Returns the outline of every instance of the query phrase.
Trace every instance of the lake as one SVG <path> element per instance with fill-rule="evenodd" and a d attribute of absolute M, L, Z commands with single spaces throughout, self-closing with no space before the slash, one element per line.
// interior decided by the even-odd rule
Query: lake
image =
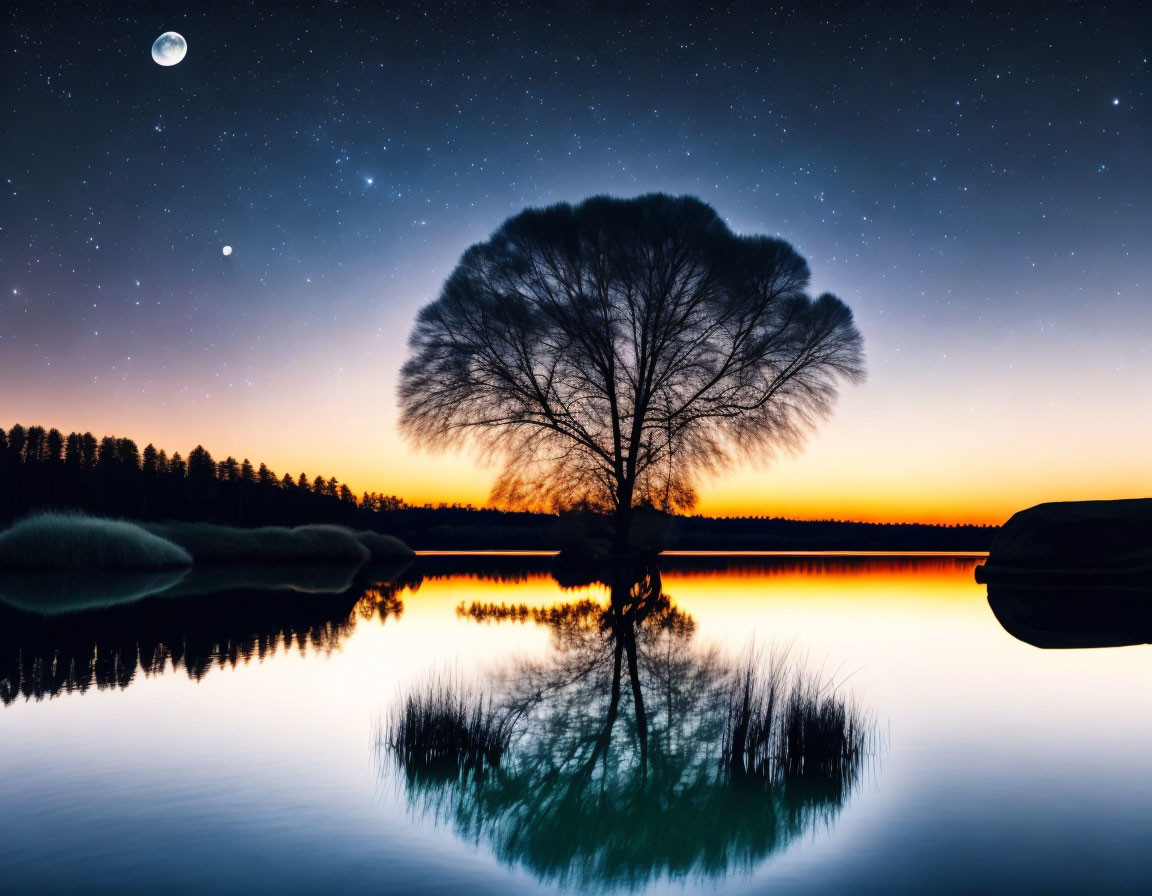
<path fill-rule="evenodd" d="M 600 730 L 612 685 L 606 584 L 561 585 L 540 556 L 420 556 L 409 568 L 357 576 L 297 570 L 161 582 L 159 594 L 139 600 L 140 583 L 0 582 L 0 680 L 0 889 L 5 893 L 538 893 L 760 892 L 799 893 L 1152 892 L 1152 647 L 1088 645 L 1147 639 L 1147 614 L 1131 601 L 1062 603 L 1011 594 L 994 598 L 972 578 L 978 556 L 820 556 L 679 555 L 663 558 L 655 587 L 662 602 L 640 631 L 638 677 L 649 730 L 642 796 L 633 793 L 639 718 L 625 662 L 617 739 L 598 754 L 579 732 Z M 715 676 L 751 655 L 821 683 L 869 725 L 865 754 L 835 775 L 740 789 L 715 775 Z M 403 697 L 437 679 L 470 693 L 507 694 L 518 688 L 535 701 L 516 749 L 517 772 L 483 787 L 406 768 L 386 743 Z M 27 613 L 40 588 L 77 595 L 70 612 L 44 617 Z M 574 788 L 563 763 L 586 755 L 599 788 Z"/>

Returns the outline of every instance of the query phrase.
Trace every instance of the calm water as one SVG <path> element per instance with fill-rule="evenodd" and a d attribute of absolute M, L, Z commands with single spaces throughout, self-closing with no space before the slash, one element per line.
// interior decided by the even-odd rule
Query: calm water
<path fill-rule="evenodd" d="M 634 801 L 608 789 L 616 803 L 594 807 L 585 793 L 559 807 L 554 784 L 529 776 L 492 795 L 414 779 L 378 743 L 382 726 L 403 692 L 437 672 L 477 687 L 573 673 L 524 748 L 559 756 L 604 707 L 610 679 L 598 657 L 595 624 L 574 632 L 544 614 L 481 620 L 457 608 L 501 603 L 539 609 L 608 599 L 604 585 L 562 589 L 543 558 L 420 558 L 407 571 L 386 570 L 352 584 L 351 571 L 295 571 L 160 582 L 0 582 L 0 760 L 0 888 L 4 893 L 635 892 L 915 893 L 1152 891 L 1152 648 L 1066 646 L 1148 640 L 1148 613 L 1123 601 L 1043 604 L 1018 595 L 993 595 L 972 581 L 976 558 L 816 558 L 670 558 L 663 564 L 664 624 L 641 644 L 640 681 L 652 712 L 653 741 L 661 744 L 661 705 L 706 741 L 706 663 L 750 648 L 788 650 L 793 662 L 834 681 L 876 720 L 875 749 L 860 769 L 833 789 L 766 793 L 753 803 L 709 784 L 690 742 L 675 751 L 674 773 L 701 783 Z M 46 593 L 72 596 L 73 612 L 41 618 L 19 609 Z"/>

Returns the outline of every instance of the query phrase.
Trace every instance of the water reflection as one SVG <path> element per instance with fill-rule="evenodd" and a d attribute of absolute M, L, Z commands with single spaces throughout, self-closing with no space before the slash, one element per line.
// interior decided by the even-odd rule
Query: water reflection
<path fill-rule="evenodd" d="M 62 606 L 83 608 L 73 612 L 40 613 L 30 611 L 45 605 L 43 588 L 63 589 L 65 582 L 36 577 L 14 588 L 9 577 L 0 602 L 0 703 L 8 705 L 20 698 L 38 700 L 91 689 L 126 688 L 141 675 L 162 674 L 171 668 L 199 681 L 212 667 L 236 666 L 293 647 L 326 653 L 340 648 L 359 618 L 384 620 L 403 614 L 398 585 L 392 583 L 399 569 L 304 565 L 287 567 L 208 567 L 151 584 L 158 589 L 142 599 L 139 590 L 145 583 L 132 576 L 68 580 L 75 592 L 49 604 L 58 610 Z M 133 601 L 108 604 L 107 593 L 134 594 Z M 23 603 L 10 598 L 12 594 L 29 594 Z"/>
<path fill-rule="evenodd" d="M 752 554 L 681 554 L 661 554 L 658 566 L 667 574 L 706 579 L 714 586 L 746 579 L 786 578 L 791 579 L 834 576 L 876 579 L 915 575 L 919 579 L 955 581 L 958 577 L 971 576 L 972 569 L 985 556 L 937 555 L 914 556 L 861 554 L 824 555 Z M 575 571 L 558 570 L 555 557 L 548 555 L 493 554 L 422 556 L 402 574 L 404 583 L 416 590 L 424 580 L 446 580 L 466 576 L 496 583 L 517 583 L 541 576 L 552 577 L 562 588 L 578 587 L 589 582 L 588 576 Z"/>
<path fill-rule="evenodd" d="M 1152 592 L 1147 589 L 1112 588 L 1064 588 L 988 585 L 988 601 L 993 613 L 1004 629 L 1017 639 L 1040 648 L 1085 648 L 1131 646 L 1152 643 Z"/>
<path fill-rule="evenodd" d="M 551 629 L 553 650 L 545 660 L 515 660 L 493 674 L 485 691 L 438 679 L 419 687 L 399 705 L 379 744 L 382 774 L 398 769 L 411 812 L 452 826 L 463 839 L 486 843 L 503 863 L 526 868 L 540 880 L 593 890 L 634 889 L 659 879 L 714 878 L 751 869 L 807 831 L 834 820 L 857 785 L 871 743 L 872 727 L 859 709 L 828 686 L 787 667 L 785 658 L 754 654 L 735 660 L 694 642 L 696 623 L 663 592 L 658 571 L 614 571 L 606 603 L 587 599 L 546 607 L 476 603 L 460 604 L 457 615 L 479 621 L 531 621 Z"/>
<path fill-rule="evenodd" d="M 131 571 L 121 570 L 68 570 L 28 571 L 0 570 L 0 608 L 6 605 L 39 615 L 52 615 L 102 609 L 131 603 L 165 591 L 173 587 L 189 574 L 188 568 Z"/>

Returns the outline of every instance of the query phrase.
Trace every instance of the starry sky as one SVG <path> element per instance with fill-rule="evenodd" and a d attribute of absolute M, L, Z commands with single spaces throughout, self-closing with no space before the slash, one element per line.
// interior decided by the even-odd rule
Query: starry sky
<path fill-rule="evenodd" d="M 335 475 L 356 489 L 398 494 L 410 500 L 484 503 L 494 472 L 467 455 L 427 456 L 397 435 L 395 385 L 415 311 L 431 300 L 463 251 L 521 208 L 601 194 L 692 193 L 711 203 L 736 231 L 784 236 L 810 261 L 814 291 L 834 291 L 853 308 L 867 348 L 869 381 L 844 392 L 835 415 L 798 454 L 705 483 L 699 510 L 706 513 L 994 523 L 1038 500 L 1152 495 L 1152 14 L 1141 3 L 547 4 L 534 3 L 318 4 L 294 11 L 261 4 L 17 4 L 8 7 L 3 33 L 0 253 L 0 427 L 18 422 L 125 436 L 184 453 L 199 441 L 215 455 L 266 461 L 277 472 Z M 188 40 L 185 60 L 164 68 L 150 58 L 153 40 L 172 29 Z"/>

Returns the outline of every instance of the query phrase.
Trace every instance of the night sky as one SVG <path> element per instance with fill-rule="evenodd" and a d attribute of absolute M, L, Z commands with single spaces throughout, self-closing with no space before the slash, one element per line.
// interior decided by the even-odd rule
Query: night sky
<path fill-rule="evenodd" d="M 598 194 L 692 193 L 711 203 L 736 231 L 783 235 L 810 261 L 814 291 L 835 291 L 854 309 L 868 351 L 869 383 L 845 391 L 836 414 L 801 455 L 706 486 L 700 510 L 792 516 L 994 522 L 1037 500 L 1152 494 L 1152 102 L 1152 15 L 1140 4 L 848 4 L 619 7 L 605 4 L 322 4 L 303 12 L 246 4 L 16 4 L 4 15 L 0 244 L 0 427 L 18 422 L 121 435 L 183 453 L 200 441 L 216 455 L 267 461 L 276 472 L 320 474 L 415 500 L 483 502 L 493 474 L 465 457 L 429 457 L 404 444 L 396 433 L 395 383 L 416 309 L 431 300 L 463 250 L 521 208 Z M 152 41 L 169 29 L 187 38 L 187 58 L 168 68 L 151 60 Z"/>

